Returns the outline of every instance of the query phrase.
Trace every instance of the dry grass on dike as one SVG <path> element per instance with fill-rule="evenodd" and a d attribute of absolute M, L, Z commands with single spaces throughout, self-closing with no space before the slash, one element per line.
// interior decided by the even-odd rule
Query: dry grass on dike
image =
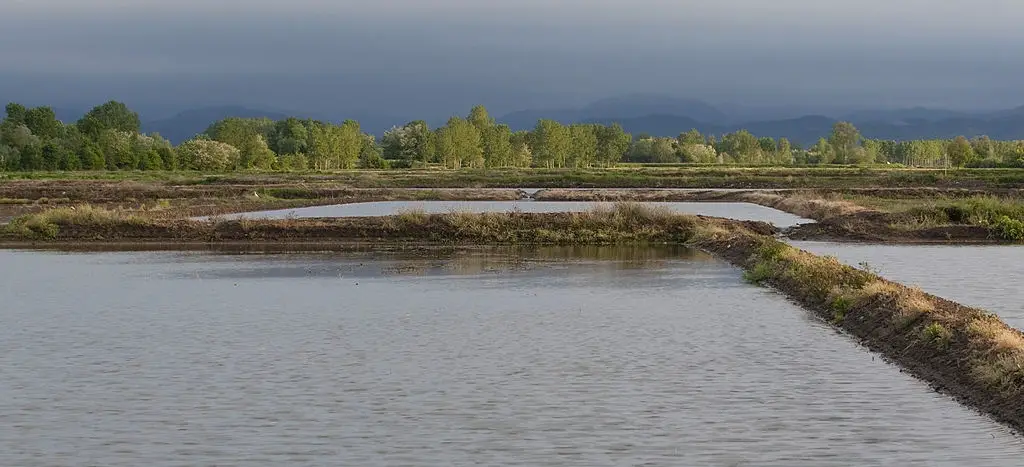
<path fill-rule="evenodd" d="M 842 326 L 847 316 L 856 313 L 880 319 L 888 319 L 893 330 L 918 345 L 928 345 L 938 354 L 952 352 L 967 356 L 969 376 L 977 383 L 1007 396 L 1018 396 L 1024 393 L 1024 333 L 1008 326 L 997 317 L 981 310 L 951 305 L 918 289 L 887 281 L 870 272 L 845 265 L 833 257 L 817 256 L 771 239 L 764 239 L 756 249 L 746 276 L 752 282 L 768 282 L 779 286 L 790 295 L 799 298 L 804 302 L 824 307 L 832 312 L 835 324 Z"/>

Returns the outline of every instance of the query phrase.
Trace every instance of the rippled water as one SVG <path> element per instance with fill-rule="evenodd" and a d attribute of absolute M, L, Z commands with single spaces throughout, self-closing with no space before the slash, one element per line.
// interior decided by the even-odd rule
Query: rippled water
<path fill-rule="evenodd" d="M 791 242 L 795 246 L 815 253 L 832 255 L 852 266 L 865 262 L 889 279 L 909 285 L 915 285 L 928 292 L 963 304 L 982 308 L 997 314 L 1008 324 L 1019 329 L 1024 329 L 1024 287 L 1018 282 L 1024 275 L 1024 247 L 1016 246 L 938 245 L 881 245 L 847 244 L 823 242 Z"/>
<path fill-rule="evenodd" d="M 254 212 L 232 215 L 227 217 L 265 218 L 276 219 L 286 218 L 383 216 L 396 214 L 405 210 L 416 209 L 431 213 L 445 213 L 453 211 L 478 212 L 507 212 L 515 210 L 526 212 L 577 212 L 590 210 L 598 206 L 611 206 L 613 203 L 521 200 L 522 201 L 392 201 L 357 203 Z M 750 203 L 692 202 L 650 202 L 642 204 L 667 207 L 675 212 L 770 222 L 782 228 L 810 221 L 782 211 Z"/>
<path fill-rule="evenodd" d="M 201 253 L 135 253 L 67 254 L 0 251 L 0 466 L 68 465 L 382 465 L 744 465 L 775 466 L 879 465 L 1020 466 L 1024 445 L 1006 429 L 941 395 L 879 360 L 775 293 L 743 283 L 737 270 L 713 258 L 689 250 L 593 248 L 449 251 L 426 256 L 391 253 L 228 255 Z"/>

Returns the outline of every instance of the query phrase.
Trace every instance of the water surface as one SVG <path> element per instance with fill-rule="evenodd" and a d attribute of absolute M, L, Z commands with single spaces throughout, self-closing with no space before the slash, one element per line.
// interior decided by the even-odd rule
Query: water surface
<path fill-rule="evenodd" d="M 515 210 L 538 213 L 587 211 L 599 206 L 610 207 L 613 203 L 591 202 L 519 200 L 515 201 L 391 201 L 356 203 L 252 212 L 224 216 L 230 218 L 256 218 L 275 219 L 292 218 L 385 216 L 409 210 L 421 210 L 428 213 L 445 213 L 455 211 L 480 213 L 485 212 L 509 212 Z M 811 221 L 782 211 L 750 203 L 698 202 L 644 202 L 645 205 L 666 207 L 674 212 L 769 222 L 783 228 Z"/>
<path fill-rule="evenodd" d="M 870 354 L 775 293 L 743 283 L 739 271 L 709 256 L 683 249 L 579 247 L 391 253 L 224 255 L 195 252 L 72 254 L 0 251 L 0 465 L 167 465 L 460 465 L 674 465 L 845 466 L 851 465 L 1018 466 L 1024 447 L 1007 429 L 936 393 Z"/>
<path fill-rule="evenodd" d="M 917 286 L 930 293 L 967 305 L 982 308 L 997 314 L 1008 324 L 1019 329 L 1024 329 L 1024 287 L 1019 282 L 1024 276 L 1024 247 L 1018 246 L 984 245 L 882 245 L 816 242 L 790 242 L 795 246 L 814 253 L 832 255 L 852 266 L 865 261 L 884 277 L 908 285 Z"/>

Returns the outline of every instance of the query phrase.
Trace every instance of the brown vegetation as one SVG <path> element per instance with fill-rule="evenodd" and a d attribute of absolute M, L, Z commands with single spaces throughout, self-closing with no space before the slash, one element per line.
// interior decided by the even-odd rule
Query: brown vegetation
<path fill-rule="evenodd" d="M 86 205 L 54 209 L 16 219 L 5 229 L 7 241 L 72 242 L 120 241 L 306 241 L 339 240 L 390 241 L 403 240 L 460 243 L 538 243 L 593 244 L 633 242 L 684 243 L 699 225 L 742 226 L 763 234 L 774 233 L 774 228 L 765 223 L 735 221 L 675 214 L 666 209 L 651 208 L 636 204 L 618 204 L 614 206 L 580 213 L 489 213 L 479 214 L 456 212 L 432 215 L 411 211 L 385 217 L 292 219 L 274 220 L 210 220 L 165 219 L 131 212 L 111 210 Z"/>

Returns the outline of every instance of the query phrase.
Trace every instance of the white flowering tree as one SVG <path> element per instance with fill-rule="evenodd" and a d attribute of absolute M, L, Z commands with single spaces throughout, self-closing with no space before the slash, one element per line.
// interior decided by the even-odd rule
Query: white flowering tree
<path fill-rule="evenodd" d="M 193 170 L 200 170 L 219 171 L 234 168 L 240 159 L 240 150 L 229 144 L 211 140 L 197 138 L 185 142 L 178 146 L 177 152 L 183 168 Z"/>

